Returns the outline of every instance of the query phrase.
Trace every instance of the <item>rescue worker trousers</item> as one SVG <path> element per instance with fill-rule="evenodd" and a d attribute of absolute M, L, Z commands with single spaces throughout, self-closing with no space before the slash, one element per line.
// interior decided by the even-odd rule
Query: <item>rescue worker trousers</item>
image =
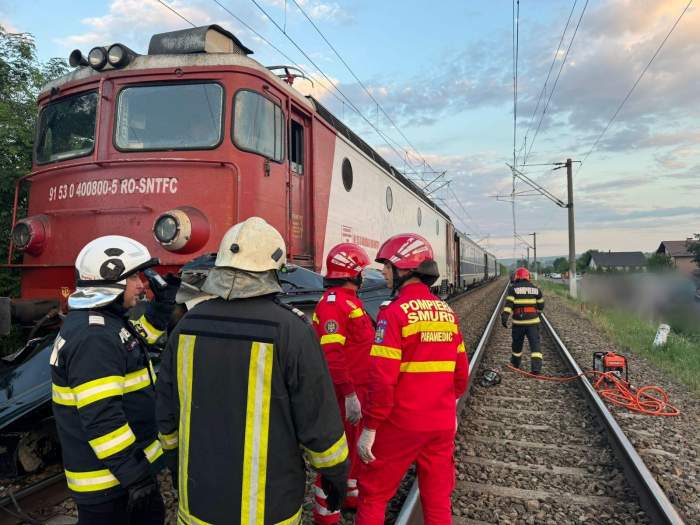
<path fill-rule="evenodd" d="M 531 363 L 531 372 L 536 373 L 541 372 L 542 364 L 542 356 L 539 331 L 539 324 L 527 325 L 514 325 L 512 327 L 512 351 L 511 364 L 516 367 L 520 367 L 524 341 L 527 336 L 530 351 Z"/>
<path fill-rule="evenodd" d="M 408 431 L 395 426 L 387 421 L 378 428 L 372 452 L 376 459 L 372 462 L 362 467 L 359 483 L 359 502 L 355 525 L 382 525 L 385 520 L 385 512 L 387 504 L 394 495 L 405 473 L 414 461 L 417 465 L 417 475 L 425 525 L 448 525 L 452 523 L 451 496 L 455 483 L 455 471 L 453 454 L 455 429 L 423 432 Z"/>
<path fill-rule="evenodd" d="M 131 515 L 127 512 L 128 496 L 124 496 L 103 503 L 87 505 L 83 504 L 78 504 L 78 525 L 163 525 L 165 518 L 165 513 L 164 502 L 159 492 L 150 498 L 149 507 L 138 511 L 134 511 Z"/>
<path fill-rule="evenodd" d="M 357 445 L 362 429 L 362 420 L 355 426 L 346 420 L 345 399 L 339 393 L 337 397 L 344 426 L 349 449 L 350 470 L 348 476 L 346 497 L 343 503 L 343 509 L 356 509 L 358 504 L 358 481 L 362 463 L 357 453 Z M 313 512 L 314 522 L 318 525 L 332 525 L 341 521 L 340 511 L 333 512 L 327 511 L 326 496 L 322 488 L 322 476 L 317 473 L 314 486 L 314 505 Z M 367 397 L 366 385 L 356 385 L 355 390 L 361 405 L 363 407 Z"/>

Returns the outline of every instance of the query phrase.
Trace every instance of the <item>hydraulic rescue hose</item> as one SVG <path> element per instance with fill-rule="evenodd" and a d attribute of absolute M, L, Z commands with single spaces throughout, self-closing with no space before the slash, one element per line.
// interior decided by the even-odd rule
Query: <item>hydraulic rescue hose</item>
<path fill-rule="evenodd" d="M 595 370 L 589 370 L 573 376 L 548 376 L 530 373 L 508 364 L 506 368 L 532 379 L 561 383 L 571 382 L 582 376 L 590 376 L 594 387 L 601 397 L 616 405 L 623 407 L 629 410 L 648 415 L 667 417 L 679 416 L 681 412 L 668 402 L 669 396 L 661 387 L 653 385 L 636 388 L 621 379 L 613 372 L 602 372 Z"/>

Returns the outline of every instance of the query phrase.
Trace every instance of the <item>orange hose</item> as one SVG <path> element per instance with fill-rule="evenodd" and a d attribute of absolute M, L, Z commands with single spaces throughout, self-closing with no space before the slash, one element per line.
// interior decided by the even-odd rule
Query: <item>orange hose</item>
<path fill-rule="evenodd" d="M 587 371 L 571 376 L 548 376 L 530 373 L 508 364 L 507 368 L 520 374 L 538 380 L 562 383 L 570 382 L 582 376 L 591 376 L 596 379 L 593 383 L 594 388 L 598 391 L 601 397 L 614 404 L 646 415 L 669 417 L 680 415 L 680 411 L 674 406 L 668 402 L 669 396 L 661 387 L 653 385 L 645 386 L 636 389 L 610 372 L 605 373 L 594 370 Z"/>

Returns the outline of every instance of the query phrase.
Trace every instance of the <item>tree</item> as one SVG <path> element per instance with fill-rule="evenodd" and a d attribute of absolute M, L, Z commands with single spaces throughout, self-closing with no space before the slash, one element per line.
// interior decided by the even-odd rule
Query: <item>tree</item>
<path fill-rule="evenodd" d="M 33 37 L 26 33 L 9 33 L 0 25 L 0 146 L 0 218 L 0 261 L 5 262 L 7 258 L 16 180 L 30 171 L 31 167 L 33 138 L 37 112 L 36 99 L 42 84 L 67 72 L 67 64 L 61 59 L 52 59 L 43 64 L 38 61 Z M 0 295 L 16 296 L 18 292 L 18 276 L 10 272 L 0 272 Z M 26 208 L 26 196 L 21 199 L 20 205 Z"/>
<path fill-rule="evenodd" d="M 577 259 L 576 263 L 577 273 L 581 273 L 587 270 L 592 256 L 594 253 L 598 253 L 598 250 L 589 249 L 585 252 Z"/>
<path fill-rule="evenodd" d="M 556 273 L 563 273 L 569 270 L 569 263 L 567 259 L 563 257 L 559 257 L 554 260 L 552 264 L 553 268 Z"/>
<path fill-rule="evenodd" d="M 661 272 L 669 270 L 673 268 L 674 264 L 672 258 L 664 253 L 654 253 L 647 258 L 647 266 L 650 272 Z"/>
<path fill-rule="evenodd" d="M 700 232 L 693 235 L 694 240 L 687 240 L 686 245 L 687 249 L 694 255 L 693 260 L 700 268 Z"/>
<path fill-rule="evenodd" d="M 524 268 L 528 268 L 528 261 L 525 259 L 518 259 L 516 263 L 516 268 L 522 267 Z"/>

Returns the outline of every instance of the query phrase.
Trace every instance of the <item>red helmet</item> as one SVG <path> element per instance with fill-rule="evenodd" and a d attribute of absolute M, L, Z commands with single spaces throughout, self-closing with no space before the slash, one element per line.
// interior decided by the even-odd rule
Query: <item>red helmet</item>
<path fill-rule="evenodd" d="M 428 241 L 420 235 L 414 234 L 398 234 L 387 239 L 378 250 L 375 260 L 380 263 L 390 263 L 399 269 L 408 270 L 417 270 L 422 263 L 434 260 L 432 247 Z"/>
<path fill-rule="evenodd" d="M 328 279 L 354 279 L 361 273 L 364 268 L 370 264 L 370 258 L 364 249 L 358 245 L 353 243 L 342 243 L 331 248 L 326 259 L 326 266 L 327 272 L 325 277 Z"/>
<path fill-rule="evenodd" d="M 530 275 L 529 270 L 523 267 L 520 267 L 516 269 L 514 278 L 516 281 L 519 280 L 528 280 L 530 279 Z"/>

